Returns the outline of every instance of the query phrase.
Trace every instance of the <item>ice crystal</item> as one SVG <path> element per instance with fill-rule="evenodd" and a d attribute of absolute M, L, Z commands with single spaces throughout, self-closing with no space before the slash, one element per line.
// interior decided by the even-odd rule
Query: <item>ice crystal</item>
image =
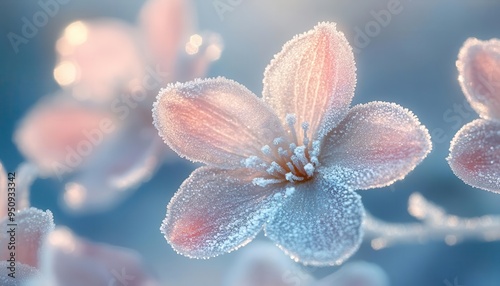
<path fill-rule="evenodd" d="M 354 191 L 387 185 L 404 177 L 427 155 L 431 148 L 428 132 L 411 112 L 395 104 L 376 102 L 349 108 L 356 82 L 355 67 L 352 51 L 343 34 L 331 23 L 321 23 L 312 30 L 291 40 L 267 67 L 264 78 L 263 99 L 259 98 L 238 83 L 222 78 L 208 79 L 172 84 L 161 91 L 153 108 L 154 123 L 165 142 L 182 157 L 209 165 L 197 170 L 186 180 L 169 204 L 161 229 L 167 240 L 177 252 L 190 257 L 208 258 L 237 249 L 250 241 L 263 227 L 267 236 L 296 261 L 312 265 L 329 265 L 340 264 L 358 249 L 362 236 L 361 227 L 364 211 L 360 198 Z"/>
<path fill-rule="evenodd" d="M 451 143 L 448 161 L 454 173 L 465 182 L 475 187 L 494 192 L 500 193 L 500 40 L 481 41 L 471 38 L 466 41 L 459 54 L 457 65 L 460 74 L 459 79 L 462 89 L 468 101 L 481 117 L 466 125 L 458 131 Z"/>

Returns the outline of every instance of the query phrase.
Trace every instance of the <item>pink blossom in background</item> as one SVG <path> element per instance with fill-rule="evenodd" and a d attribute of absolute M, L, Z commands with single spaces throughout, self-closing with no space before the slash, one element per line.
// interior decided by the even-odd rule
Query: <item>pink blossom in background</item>
<path fill-rule="evenodd" d="M 287 286 L 291 285 L 300 286 L 389 286 L 388 278 L 385 272 L 377 265 L 365 262 L 355 262 L 347 263 L 335 272 L 321 279 L 317 280 L 305 269 L 296 264 L 270 243 L 258 242 L 253 242 L 241 253 L 233 267 L 230 268 L 223 284 L 225 286 Z"/>
<path fill-rule="evenodd" d="M 29 188 L 35 176 L 36 170 L 30 166 L 25 165 L 21 167 L 16 172 L 16 180 L 14 180 L 16 187 L 16 210 L 13 217 L 17 225 L 15 228 L 15 249 L 9 249 L 10 233 L 11 228 L 8 224 L 13 222 L 9 220 L 8 209 L 6 208 L 8 200 L 8 183 L 9 181 L 2 164 L 0 162 L 0 252 L 0 284 L 3 286 L 16 286 L 37 274 L 40 263 L 38 253 L 44 239 L 54 228 L 53 218 L 52 214 L 49 210 L 45 211 L 29 207 Z M 7 268 L 10 267 L 11 252 L 15 252 L 15 279 L 8 276 L 11 271 Z"/>
<path fill-rule="evenodd" d="M 453 171 L 458 177 L 471 186 L 494 192 L 500 193 L 500 40 L 494 39 L 487 41 L 481 41 L 475 38 L 471 38 L 466 41 L 459 54 L 457 64 L 459 79 L 464 94 L 474 110 L 480 115 L 481 119 L 476 119 L 459 130 L 451 142 L 450 153 L 448 161 Z"/>
<path fill-rule="evenodd" d="M 103 244 L 92 243 L 77 237 L 69 230 L 65 228 L 56 228 L 47 238 L 41 250 L 40 274 L 30 280 L 26 285 L 31 286 L 84 286 L 95 285 L 112 286 L 117 285 L 140 286 L 157 286 L 161 285 L 147 272 L 144 263 L 140 255 L 134 251 L 124 248 Z"/>
<path fill-rule="evenodd" d="M 78 20 L 67 26 L 56 44 L 57 62 L 53 76 L 63 89 L 54 95 L 44 97 L 30 110 L 20 123 L 14 137 L 17 146 L 26 159 L 36 164 L 40 170 L 41 175 L 55 177 L 65 182 L 65 190 L 61 198 L 64 207 L 71 212 L 92 212 L 105 210 L 118 203 L 143 182 L 149 179 L 164 159 L 167 151 L 151 121 L 151 104 L 160 87 L 173 80 L 187 80 L 204 74 L 211 62 L 218 59 L 222 50 L 220 40 L 216 34 L 191 34 L 194 18 L 188 1 L 172 0 L 149 0 L 139 13 L 138 27 L 114 19 Z"/>
<path fill-rule="evenodd" d="M 182 157 L 209 165 L 195 170 L 182 185 L 167 207 L 167 214 L 161 228 L 167 240 L 177 252 L 189 257 L 200 258 L 214 257 L 240 248 L 252 240 L 263 228 L 267 236 L 296 261 L 309 265 L 333 265 L 342 263 L 358 249 L 362 238 L 361 228 L 364 212 L 360 197 L 353 190 L 386 186 L 405 177 L 431 150 L 430 138 L 427 130 L 410 111 L 392 103 L 375 102 L 349 107 L 353 96 L 356 82 L 356 70 L 352 50 L 344 36 L 333 23 L 321 23 L 312 30 L 296 37 L 286 44 L 265 71 L 263 97 L 259 98 L 238 83 L 222 78 L 198 80 L 170 85 L 160 92 L 153 110 L 154 123 L 165 142 Z"/>

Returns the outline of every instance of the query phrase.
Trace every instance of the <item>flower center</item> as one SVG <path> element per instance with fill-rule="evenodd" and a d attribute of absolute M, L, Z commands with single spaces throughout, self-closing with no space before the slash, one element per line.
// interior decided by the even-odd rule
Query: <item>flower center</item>
<path fill-rule="evenodd" d="M 253 179 L 253 184 L 263 187 L 272 184 L 287 182 L 294 183 L 305 181 L 311 178 L 314 174 L 315 169 L 319 166 L 318 158 L 320 146 L 320 140 L 311 141 L 308 136 L 309 124 L 304 121 L 301 126 L 303 132 L 302 143 L 299 145 L 298 136 L 295 130 L 296 116 L 290 113 L 286 117 L 286 121 L 290 130 L 290 138 L 285 138 L 279 137 L 274 139 L 272 144 L 266 145 L 261 148 L 262 156 L 251 156 L 241 161 L 244 167 L 251 168 L 267 172 L 266 176 Z"/>

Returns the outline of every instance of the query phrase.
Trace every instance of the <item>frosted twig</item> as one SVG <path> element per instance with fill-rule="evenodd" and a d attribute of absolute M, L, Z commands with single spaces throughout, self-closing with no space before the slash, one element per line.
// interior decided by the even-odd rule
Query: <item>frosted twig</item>
<path fill-rule="evenodd" d="M 415 193 L 410 196 L 408 210 L 411 215 L 421 222 L 409 223 L 389 223 L 376 218 L 367 213 L 364 224 L 365 240 L 371 241 L 371 247 L 377 250 L 396 244 L 402 244 L 423 243 L 434 240 L 443 240 L 449 245 L 453 245 L 459 242 L 470 239 L 489 241 L 500 241 L 500 215 L 488 215 L 480 217 L 470 218 L 464 218 L 448 214 L 440 207 L 428 201 L 420 193 Z"/>

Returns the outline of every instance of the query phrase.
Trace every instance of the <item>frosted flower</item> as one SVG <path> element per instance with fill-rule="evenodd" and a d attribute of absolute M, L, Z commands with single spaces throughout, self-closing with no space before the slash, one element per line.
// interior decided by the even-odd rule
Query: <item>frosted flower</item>
<path fill-rule="evenodd" d="M 29 207 L 28 192 L 34 176 L 34 169 L 24 164 L 20 169 L 16 171 L 16 178 L 13 182 L 9 180 L 1 163 L 0 164 L 0 273 L 0 284 L 3 286 L 16 286 L 38 273 L 39 262 L 38 253 L 44 239 L 54 227 L 53 218 L 52 214 L 49 210 L 43 211 Z M 8 204 L 8 198 L 11 198 L 8 191 L 9 183 L 14 183 L 16 190 L 16 211 L 7 208 Z M 11 237 L 12 223 L 16 224 L 15 229 L 15 244 L 11 244 Z M 11 265 L 11 252 L 15 252 L 15 269 L 10 269 Z M 15 272 L 13 275 L 11 270 Z"/>
<path fill-rule="evenodd" d="M 448 161 L 454 173 L 466 183 L 472 186 L 494 192 L 500 193 L 500 40 L 494 39 L 487 41 L 481 41 L 472 37 L 466 41 L 459 54 L 457 64 L 459 79 L 464 94 L 474 110 L 480 115 L 481 119 L 477 119 L 469 123 L 460 129 L 451 142 L 450 153 Z"/>
<path fill-rule="evenodd" d="M 160 284 L 146 272 L 143 261 L 139 254 L 131 250 L 119 247 L 109 245 L 92 243 L 81 239 L 75 236 L 72 232 L 65 228 L 58 228 L 48 235 L 43 245 L 41 251 L 41 258 L 40 273 L 32 279 L 25 285 L 42 286 L 71 286 L 108 285 L 149 286 L 156 286 Z"/>
<path fill-rule="evenodd" d="M 226 286 L 288 286 L 292 285 L 299 286 L 389 286 L 388 278 L 384 270 L 377 265 L 365 262 L 355 262 L 347 263 L 335 272 L 322 279 L 318 280 L 314 279 L 307 271 L 296 264 L 270 243 L 256 242 L 250 245 L 243 251 L 234 265 L 229 271 L 223 285 Z"/>
<path fill-rule="evenodd" d="M 192 18 L 187 0 L 150 0 L 145 4 L 138 18 L 138 28 L 116 20 L 108 19 L 89 21 L 77 21 L 67 26 L 56 45 L 58 61 L 54 70 L 54 77 L 63 90 L 54 95 L 48 96 L 39 101 L 21 121 L 13 139 L 23 155 L 38 166 L 42 176 L 56 177 L 65 183 L 65 192 L 60 198 L 67 210 L 74 212 L 92 212 L 106 210 L 121 201 L 135 188 L 150 178 L 164 158 L 167 151 L 151 121 L 150 108 L 159 88 L 169 81 L 190 79 L 205 73 L 207 67 L 214 59 L 214 49 L 223 49 L 215 35 L 189 37 Z M 196 53 L 188 55 L 185 49 L 186 38 L 190 38 L 188 42 L 196 47 Z M 182 64 L 183 68 L 179 69 L 176 64 Z"/>
<path fill-rule="evenodd" d="M 356 82 L 355 67 L 352 50 L 342 33 L 337 31 L 334 23 L 322 23 L 309 32 L 296 37 L 286 44 L 265 71 L 263 99 L 257 97 L 244 87 L 233 81 L 222 78 L 199 80 L 182 84 L 173 84 L 160 92 L 153 110 L 154 123 L 165 142 L 182 157 L 209 165 L 195 170 L 182 185 L 169 204 L 161 230 L 176 251 L 189 257 L 208 258 L 232 251 L 248 243 L 264 228 L 266 235 L 295 260 L 309 265 L 326 265 L 339 264 L 352 255 L 360 245 L 362 234 L 361 227 L 364 211 L 360 198 L 353 190 L 386 186 L 404 177 L 427 155 L 431 148 L 428 132 L 411 112 L 395 104 L 380 102 L 373 102 L 349 108 Z"/>

